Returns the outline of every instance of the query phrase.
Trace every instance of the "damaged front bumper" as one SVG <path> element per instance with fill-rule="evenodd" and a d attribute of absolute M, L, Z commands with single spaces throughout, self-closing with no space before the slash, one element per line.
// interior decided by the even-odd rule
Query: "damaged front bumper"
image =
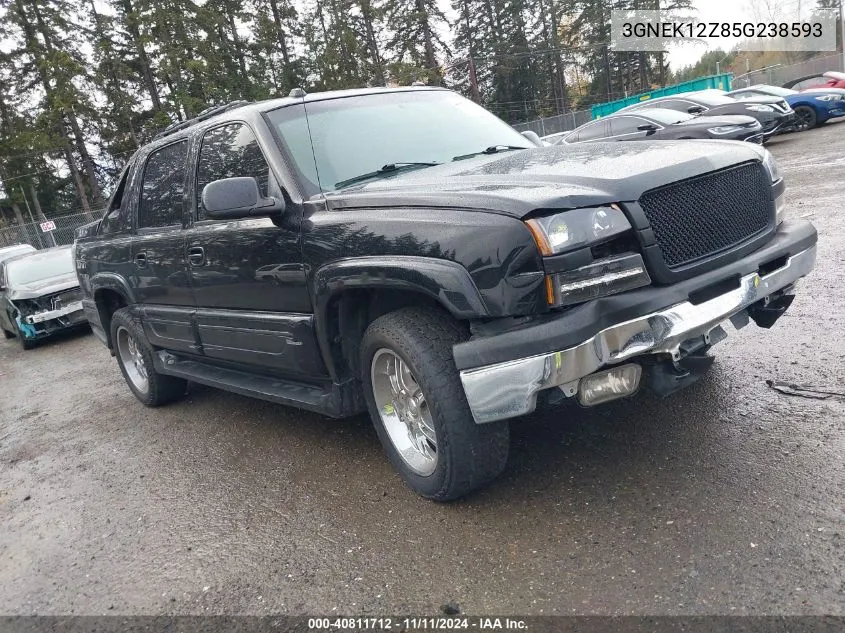
<path fill-rule="evenodd" d="M 725 335 L 720 324 L 730 318 L 739 328 L 752 317 L 762 327 L 768 327 L 786 310 L 796 281 L 813 270 L 816 257 L 816 232 L 808 222 L 785 223 L 772 243 L 721 271 L 714 271 L 698 280 L 692 278 L 680 289 L 688 298 L 660 309 L 645 311 L 636 316 L 597 327 L 595 332 L 572 345 L 554 347 L 554 338 L 569 339 L 573 331 L 589 331 L 590 318 L 598 324 L 607 313 L 619 315 L 678 295 L 679 287 L 652 288 L 628 293 L 606 300 L 604 314 L 601 307 L 590 306 L 534 327 L 476 339 L 455 346 L 455 357 L 466 396 L 476 422 L 483 423 L 506 419 L 529 413 L 535 409 L 539 392 L 557 387 L 567 397 L 577 395 L 580 381 L 605 366 L 613 366 L 636 358 L 661 359 L 676 363 L 703 346 L 711 344 Z M 473 359 L 499 357 L 515 349 L 521 338 L 527 348 L 536 347 L 539 338 L 540 345 L 549 345 L 548 351 L 472 367 Z M 713 295 L 712 288 L 720 289 L 727 282 L 731 289 Z M 702 286 L 712 292 L 702 296 Z"/>
<path fill-rule="evenodd" d="M 31 340 L 46 337 L 63 330 L 80 326 L 87 322 L 81 301 L 74 301 L 63 306 L 50 309 L 34 310 L 30 308 L 18 308 L 19 312 L 15 318 L 19 333 L 25 338 Z"/>
<path fill-rule="evenodd" d="M 82 313 L 82 302 L 78 301 L 58 309 L 39 312 L 28 315 L 23 319 L 26 323 L 31 324 L 41 323 L 52 320 L 71 315 L 72 317 L 76 313 Z"/>

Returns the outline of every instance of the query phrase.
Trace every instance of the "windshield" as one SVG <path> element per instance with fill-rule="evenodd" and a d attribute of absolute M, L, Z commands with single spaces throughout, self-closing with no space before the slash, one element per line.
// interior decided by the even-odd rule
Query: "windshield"
<path fill-rule="evenodd" d="M 693 115 L 668 109 L 650 108 L 642 111 L 642 115 L 662 124 L 667 125 L 678 123 L 692 119 L 697 117 Z"/>
<path fill-rule="evenodd" d="M 361 175 L 371 175 L 386 166 L 414 163 L 443 163 L 496 146 L 534 147 L 530 141 L 485 109 L 453 92 L 443 90 L 389 92 L 304 103 L 312 144 L 288 141 L 300 137 L 301 117 L 291 116 L 284 108 L 268 113 L 268 117 L 288 146 L 300 172 L 306 177 L 315 177 L 317 182 L 312 183 L 324 191 L 334 190 Z M 395 173 L 424 169 L 426 165 L 417 165 L 409 170 L 390 169 L 380 172 L 379 176 L 388 177 Z"/>
<path fill-rule="evenodd" d="M 780 97 L 784 97 L 792 95 L 797 94 L 797 91 L 791 89 L 783 88 L 776 86 L 766 86 L 762 87 L 753 88 L 753 89 L 766 94 Z"/>
<path fill-rule="evenodd" d="M 730 104 L 736 102 L 736 100 L 723 94 L 703 93 L 697 93 L 699 94 L 689 95 L 697 102 L 709 106 L 717 106 Z"/>
<path fill-rule="evenodd" d="M 60 250 L 42 252 L 7 263 L 7 278 L 10 284 L 21 285 L 29 284 L 41 280 L 60 276 L 75 272 L 70 248 L 64 248 Z"/>

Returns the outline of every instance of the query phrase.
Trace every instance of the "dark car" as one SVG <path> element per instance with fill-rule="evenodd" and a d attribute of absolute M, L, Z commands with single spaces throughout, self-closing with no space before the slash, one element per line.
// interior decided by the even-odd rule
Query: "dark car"
<path fill-rule="evenodd" d="M 82 309 L 80 289 L 73 262 L 72 246 L 61 246 L 16 256 L 0 262 L 0 328 L 7 339 L 17 337 L 24 349 L 30 349 L 40 340 L 66 329 L 88 325 Z"/>
<path fill-rule="evenodd" d="M 673 110 L 655 107 L 638 110 L 633 113 L 614 114 L 599 120 L 592 121 L 571 132 L 543 138 L 545 142 L 569 144 L 602 140 L 613 141 L 700 139 L 716 139 L 746 141 L 761 143 L 763 137 L 761 124 L 754 118 L 745 116 L 701 117 Z"/>
<path fill-rule="evenodd" d="M 783 98 L 765 96 L 739 101 L 728 96 L 722 91 L 714 90 L 686 93 L 652 99 L 623 108 L 617 112 L 631 112 L 652 107 L 665 108 L 707 117 L 730 115 L 744 115 L 753 117 L 761 123 L 764 138 L 772 136 L 785 126 L 790 125 L 795 115 L 787 102 Z"/>
<path fill-rule="evenodd" d="M 446 89 L 404 88 L 317 93 L 217 109 L 169 130 L 132 157 L 102 221 L 85 226 L 77 233 L 76 260 L 85 311 L 97 336 L 112 350 L 132 392 L 146 405 L 156 406 L 182 397 L 188 380 L 337 417 L 368 411 L 390 461 L 413 490 L 437 500 L 453 499 L 490 481 L 504 469 L 509 451 L 509 420 L 572 397 L 587 407 L 633 394 L 641 383 L 664 395 L 692 382 L 713 362 L 707 351 L 726 335 L 721 323 L 772 325 L 792 301 L 796 281 L 814 267 L 817 235 L 810 222 L 784 219 L 784 183 L 770 154 L 755 144 L 711 141 L 604 143 L 537 147 L 485 109 Z"/>
<path fill-rule="evenodd" d="M 796 114 L 791 129 L 795 131 L 804 131 L 821 125 L 833 118 L 845 116 L 845 90 L 838 88 L 814 88 L 799 92 L 795 90 L 768 85 L 761 84 L 731 91 L 728 95 L 739 100 L 747 100 L 762 96 L 774 96 L 784 98 Z"/>

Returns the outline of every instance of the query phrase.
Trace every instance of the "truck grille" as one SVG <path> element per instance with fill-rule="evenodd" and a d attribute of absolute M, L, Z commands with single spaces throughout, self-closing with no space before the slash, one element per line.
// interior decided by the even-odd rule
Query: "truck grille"
<path fill-rule="evenodd" d="M 762 163 L 754 162 L 700 176 L 648 191 L 638 200 L 652 228 L 666 266 L 673 269 L 730 249 L 765 231 L 774 220 L 771 182 Z"/>

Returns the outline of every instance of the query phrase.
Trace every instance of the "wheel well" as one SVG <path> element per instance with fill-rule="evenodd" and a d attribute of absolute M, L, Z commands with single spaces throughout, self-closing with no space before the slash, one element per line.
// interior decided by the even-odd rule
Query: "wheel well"
<path fill-rule="evenodd" d="M 111 338 L 110 327 L 112 316 L 117 310 L 127 306 L 128 303 L 122 294 L 114 290 L 108 289 L 100 289 L 95 291 L 94 298 L 100 318 L 109 349 L 113 349 Z"/>
<path fill-rule="evenodd" d="M 368 325 L 381 316 L 402 308 L 421 306 L 433 308 L 441 312 L 444 319 L 454 319 L 435 299 L 419 292 L 391 289 L 382 291 L 376 290 L 350 290 L 332 298 L 326 309 L 327 336 L 330 346 L 332 361 L 340 380 L 358 376 L 360 342 Z"/>

